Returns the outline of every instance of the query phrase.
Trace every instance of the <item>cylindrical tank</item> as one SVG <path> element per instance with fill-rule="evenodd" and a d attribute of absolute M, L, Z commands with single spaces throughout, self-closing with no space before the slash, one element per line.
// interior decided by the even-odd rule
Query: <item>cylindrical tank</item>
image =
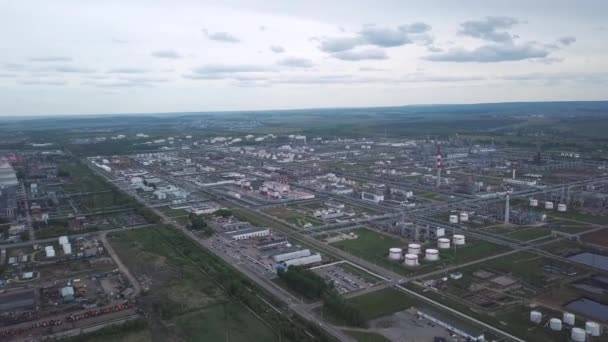
<path fill-rule="evenodd" d="M 586 331 L 583 329 L 577 327 L 573 327 L 571 331 L 571 340 L 574 342 L 584 342 L 586 339 Z"/>
<path fill-rule="evenodd" d="M 562 322 L 560 319 L 556 318 L 551 318 L 549 322 L 549 326 L 551 330 L 556 331 L 561 331 L 562 329 Z"/>
<path fill-rule="evenodd" d="M 402 249 L 400 248 L 390 248 L 389 251 L 389 259 L 392 260 L 400 260 L 402 256 Z"/>
<path fill-rule="evenodd" d="M 425 260 L 430 261 L 435 261 L 439 260 L 439 251 L 436 249 L 426 249 L 425 252 Z"/>
<path fill-rule="evenodd" d="M 530 320 L 531 322 L 536 324 L 540 324 L 542 320 L 542 313 L 534 310 L 530 312 Z"/>
<path fill-rule="evenodd" d="M 446 238 L 439 238 L 437 241 L 437 247 L 440 249 L 449 249 L 450 247 L 450 240 Z"/>
<path fill-rule="evenodd" d="M 559 211 L 557 212 L 565 212 L 567 211 L 567 207 L 566 204 L 558 204 L 557 210 Z"/>
<path fill-rule="evenodd" d="M 535 207 L 539 206 L 538 205 L 538 200 L 536 199 L 532 199 L 532 197 L 529 201 L 530 206 Z"/>
<path fill-rule="evenodd" d="M 458 223 L 458 215 L 450 215 L 449 218 L 449 223 L 455 224 Z"/>
<path fill-rule="evenodd" d="M 453 236 L 453 241 L 454 245 L 456 245 L 460 246 L 465 245 L 465 237 L 464 235 L 456 234 L 454 235 Z"/>
<path fill-rule="evenodd" d="M 571 313 L 567 312 L 564 312 L 563 315 L 563 323 L 568 325 L 570 326 L 574 326 L 575 324 L 575 315 Z"/>
<path fill-rule="evenodd" d="M 587 334 L 591 335 L 593 337 L 599 337 L 601 334 L 600 326 L 598 323 L 590 321 L 587 321 L 585 325 L 585 329 Z"/>
<path fill-rule="evenodd" d="M 421 253 L 421 246 L 422 245 L 413 243 L 408 245 L 408 254 L 413 254 L 417 255 Z"/>
<path fill-rule="evenodd" d="M 469 214 L 467 212 L 463 212 L 459 214 L 459 218 L 460 222 L 468 222 L 469 218 Z"/>
<path fill-rule="evenodd" d="M 418 255 L 414 254 L 406 254 L 405 256 L 405 260 L 404 262 L 406 266 L 411 266 L 411 267 L 419 265 L 418 264 Z"/>
<path fill-rule="evenodd" d="M 553 209 L 554 207 L 553 202 L 549 201 L 546 201 L 545 204 L 545 209 Z"/>

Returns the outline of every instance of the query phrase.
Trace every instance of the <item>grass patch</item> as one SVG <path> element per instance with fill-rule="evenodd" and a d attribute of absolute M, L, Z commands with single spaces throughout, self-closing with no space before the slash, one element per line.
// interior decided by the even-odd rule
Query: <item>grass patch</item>
<path fill-rule="evenodd" d="M 386 288 L 377 291 L 354 297 L 347 300 L 348 303 L 359 309 L 363 312 L 365 321 L 367 321 L 407 309 L 415 305 L 417 300 L 403 292 L 392 288 Z"/>

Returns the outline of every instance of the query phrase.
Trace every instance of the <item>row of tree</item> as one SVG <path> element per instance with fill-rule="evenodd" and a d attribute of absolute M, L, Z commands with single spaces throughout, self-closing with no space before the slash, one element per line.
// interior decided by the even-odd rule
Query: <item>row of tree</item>
<path fill-rule="evenodd" d="M 302 267 L 290 266 L 287 270 L 280 268 L 278 272 L 279 277 L 285 282 L 288 287 L 299 293 L 309 299 L 314 299 L 312 300 L 320 299 L 329 288 L 324 279 L 315 273 Z"/>
<path fill-rule="evenodd" d="M 213 230 L 207 223 L 204 217 L 191 213 L 189 216 L 190 223 L 188 227 L 192 230 L 200 232 L 203 236 L 210 236 L 213 234 Z"/>
<path fill-rule="evenodd" d="M 347 323 L 347 324 L 355 326 L 365 326 L 365 320 L 361 311 L 357 308 L 348 303 L 348 302 L 333 289 L 330 290 L 326 292 L 323 297 L 323 310 L 325 314 L 332 316 Z"/>
<path fill-rule="evenodd" d="M 343 321 L 350 325 L 357 326 L 365 326 L 365 320 L 361 311 L 357 308 L 351 305 L 337 292 L 332 284 L 327 284 L 323 278 L 314 272 L 302 267 L 295 266 L 291 266 L 286 269 L 279 269 L 278 274 L 288 287 L 306 297 L 313 300 L 319 299 L 323 299 L 323 309 L 324 313 Z"/>

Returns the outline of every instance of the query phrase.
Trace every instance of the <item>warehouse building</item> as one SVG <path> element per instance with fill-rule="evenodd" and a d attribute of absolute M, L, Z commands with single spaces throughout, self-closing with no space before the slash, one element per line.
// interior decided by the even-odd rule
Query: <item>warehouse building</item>
<path fill-rule="evenodd" d="M 230 237 L 234 240 L 241 240 L 248 239 L 256 237 L 262 237 L 270 235 L 270 229 L 266 228 L 253 227 L 251 228 L 242 229 L 228 232 L 225 234 Z"/>
<path fill-rule="evenodd" d="M 280 263 L 289 260 L 298 258 L 307 257 L 311 255 L 311 253 L 309 249 L 303 249 L 301 250 L 295 250 L 290 252 L 278 254 L 273 256 L 272 259 L 273 257 L 274 262 Z"/>
<path fill-rule="evenodd" d="M 296 258 L 284 261 L 283 263 L 286 267 L 293 266 L 301 266 L 319 263 L 322 261 L 321 255 L 319 254 L 315 254 L 307 256 L 298 258 Z"/>

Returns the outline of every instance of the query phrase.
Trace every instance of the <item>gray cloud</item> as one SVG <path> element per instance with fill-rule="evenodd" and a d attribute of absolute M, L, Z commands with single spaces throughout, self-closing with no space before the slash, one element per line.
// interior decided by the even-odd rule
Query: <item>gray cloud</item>
<path fill-rule="evenodd" d="M 62 73 L 93 73 L 96 71 L 93 69 L 85 68 L 81 67 L 67 66 L 58 66 L 51 68 L 45 69 L 46 71 L 51 70 Z"/>
<path fill-rule="evenodd" d="M 451 62 L 472 62 L 487 63 L 509 61 L 518 61 L 530 59 L 546 58 L 550 52 L 546 47 L 531 43 L 517 45 L 512 44 L 494 45 L 485 45 L 469 50 L 462 48 L 455 48 L 451 49 L 446 52 L 433 54 L 423 58 L 430 61 Z"/>
<path fill-rule="evenodd" d="M 169 79 L 165 78 L 161 78 L 141 77 L 119 77 L 118 79 L 122 81 L 126 81 L 136 83 L 162 83 L 169 82 Z"/>
<path fill-rule="evenodd" d="M 463 35 L 485 40 L 497 42 L 511 42 L 515 37 L 505 30 L 510 28 L 519 23 L 519 20 L 515 18 L 502 16 L 494 17 L 490 16 L 480 20 L 472 20 L 461 23 L 461 28 L 459 33 Z"/>
<path fill-rule="evenodd" d="M 267 27 L 263 25 L 262 25 L 257 28 L 261 31 L 266 31 L 267 29 Z"/>
<path fill-rule="evenodd" d="M 365 25 L 355 36 L 347 37 L 324 37 L 321 41 L 319 49 L 325 52 L 334 54 L 351 50 L 359 46 L 393 47 L 416 43 L 422 45 L 427 45 L 433 43 L 433 37 L 428 34 L 432 26 L 425 23 L 418 22 L 408 25 L 402 25 L 396 28 L 389 28 L 379 27 L 375 25 Z"/>
<path fill-rule="evenodd" d="M 148 83 L 141 83 L 125 81 L 112 81 L 110 82 L 83 82 L 80 84 L 101 88 L 125 88 L 142 87 L 149 88 L 154 86 Z"/>
<path fill-rule="evenodd" d="M 177 59 L 182 57 L 179 53 L 173 50 L 166 49 L 168 50 L 158 50 L 151 53 L 151 55 L 158 58 L 173 59 Z"/>
<path fill-rule="evenodd" d="M 386 69 L 383 69 L 374 67 L 364 66 L 365 67 L 361 67 L 357 70 L 364 72 L 379 71 L 386 71 Z"/>
<path fill-rule="evenodd" d="M 132 74 L 139 74 L 146 73 L 149 71 L 148 70 L 140 68 L 130 67 L 126 67 L 122 68 L 116 68 L 108 70 L 108 73 L 113 73 Z"/>
<path fill-rule="evenodd" d="M 305 68 L 309 68 L 314 66 L 314 63 L 310 60 L 305 58 L 289 57 L 276 62 L 279 65 L 290 67 Z"/>
<path fill-rule="evenodd" d="M 399 46 L 412 43 L 412 40 L 407 36 L 407 32 L 399 29 L 393 29 L 379 28 L 370 26 L 363 29 L 360 33 L 361 38 L 368 44 L 383 47 L 392 47 Z"/>
<path fill-rule="evenodd" d="M 350 50 L 359 45 L 364 44 L 364 41 L 359 37 L 349 37 L 347 38 L 329 38 L 325 39 L 321 42 L 320 49 L 325 52 L 330 53 L 345 51 Z"/>
<path fill-rule="evenodd" d="M 197 74 L 214 74 L 237 73 L 241 73 L 262 72 L 273 71 L 274 69 L 270 67 L 266 66 L 250 65 L 235 65 L 213 64 L 209 64 L 192 70 Z"/>
<path fill-rule="evenodd" d="M 39 57 L 34 57 L 27 59 L 31 62 L 68 62 L 72 60 L 72 58 L 71 57 L 61 56 L 41 56 Z"/>
<path fill-rule="evenodd" d="M 444 51 L 442 50 L 444 49 L 434 46 L 427 46 L 427 50 L 430 52 L 436 53 Z"/>
<path fill-rule="evenodd" d="M 0 78 L 13 78 L 17 76 L 16 74 L 4 73 L 0 73 Z"/>
<path fill-rule="evenodd" d="M 384 51 L 380 49 L 366 49 L 368 50 L 354 51 L 347 51 L 337 52 L 330 55 L 335 58 L 347 61 L 374 60 L 380 60 L 387 59 L 388 55 Z"/>
<path fill-rule="evenodd" d="M 432 27 L 428 24 L 421 22 L 416 22 L 409 25 L 406 25 L 400 26 L 400 30 L 410 33 L 424 33 L 430 31 Z"/>
<path fill-rule="evenodd" d="M 269 47 L 270 51 L 271 51 L 275 53 L 281 53 L 285 52 L 285 50 L 283 46 L 277 45 L 272 45 Z"/>
<path fill-rule="evenodd" d="M 65 85 L 68 83 L 66 81 L 56 80 L 21 80 L 17 82 L 17 83 L 21 85 L 31 85 L 52 86 L 60 86 Z"/>
<path fill-rule="evenodd" d="M 4 66 L 4 68 L 8 70 L 15 71 L 24 70 L 28 68 L 25 65 L 16 63 L 5 63 Z"/>
<path fill-rule="evenodd" d="M 204 34 L 211 40 L 212 40 L 220 42 L 232 43 L 236 43 L 240 42 L 240 40 L 234 36 L 229 33 L 225 32 L 216 32 L 212 33 L 205 29 L 203 29 Z"/>
<path fill-rule="evenodd" d="M 562 44 L 567 46 L 573 44 L 575 41 L 576 43 L 576 38 L 572 36 L 566 36 L 564 37 L 560 37 L 558 40 L 558 42 Z"/>

